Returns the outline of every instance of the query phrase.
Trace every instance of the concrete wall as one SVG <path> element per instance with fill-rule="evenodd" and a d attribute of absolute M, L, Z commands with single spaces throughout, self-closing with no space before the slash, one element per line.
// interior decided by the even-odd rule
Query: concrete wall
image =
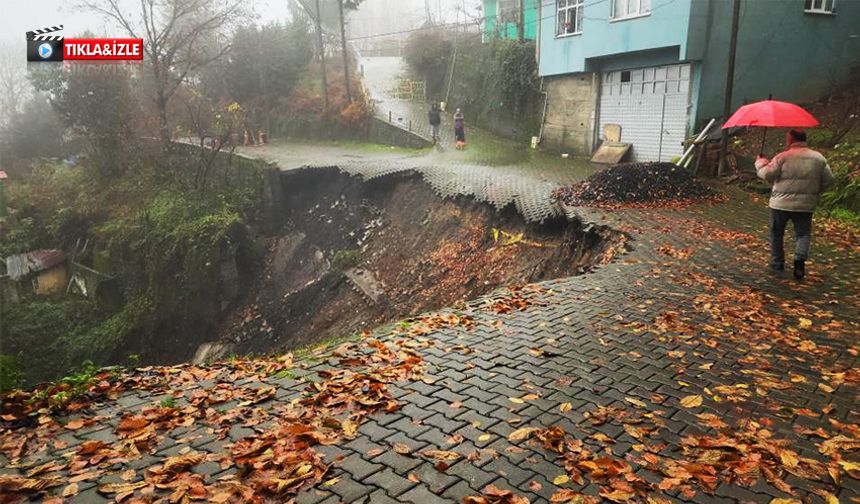
<path fill-rule="evenodd" d="M 833 15 L 804 13 L 804 0 L 744 0 L 742 4 L 732 108 L 736 108 L 745 103 L 765 99 L 772 93 L 774 99 L 803 103 L 814 101 L 831 93 L 847 81 L 852 67 L 860 64 L 860 0 L 841 0 L 836 2 L 837 10 Z M 731 2 L 720 0 L 693 0 L 698 11 L 707 13 L 707 17 L 692 17 L 691 22 L 689 49 L 697 48 L 695 56 L 703 59 L 697 118 L 697 123 L 722 114 L 731 20 Z"/>
<path fill-rule="evenodd" d="M 483 0 L 483 7 L 484 20 L 483 31 L 484 35 L 483 37 L 485 42 L 495 37 L 500 38 L 517 39 L 518 35 L 518 28 L 516 22 L 499 22 L 498 17 L 498 6 L 499 0 Z M 530 40 L 535 40 L 537 35 L 538 27 L 538 0 L 523 0 L 524 10 L 524 38 Z"/>
<path fill-rule="evenodd" d="M 388 123 L 385 121 L 374 117 L 371 122 L 369 137 L 373 142 L 385 145 L 412 148 L 423 148 L 432 146 L 432 141 L 418 134 Z"/>
<path fill-rule="evenodd" d="M 594 116 L 597 97 L 596 75 L 590 73 L 581 73 L 547 78 L 544 82 L 548 103 L 543 129 L 541 146 L 549 149 L 567 151 L 577 155 L 587 156 L 591 154 L 593 146 L 595 116 Z"/>
<path fill-rule="evenodd" d="M 627 53 L 674 47 L 681 58 L 686 58 L 686 51 L 691 3 L 699 0 L 675 0 L 671 2 L 652 2 L 652 10 L 650 14 L 637 18 L 617 20 L 610 20 L 612 2 L 584 2 L 582 32 L 576 35 L 556 36 L 557 21 L 555 1 L 541 0 L 540 25 L 540 42 L 539 74 L 545 76 L 596 70 L 590 59 Z"/>

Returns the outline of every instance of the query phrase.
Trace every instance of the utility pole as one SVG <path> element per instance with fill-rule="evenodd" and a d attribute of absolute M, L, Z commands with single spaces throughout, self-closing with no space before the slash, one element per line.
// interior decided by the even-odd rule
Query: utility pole
<path fill-rule="evenodd" d="M 324 110 L 328 110 L 327 75 L 325 61 L 325 53 L 321 23 L 321 19 L 320 0 L 316 0 L 315 6 L 316 8 L 316 17 L 315 22 L 318 39 L 318 43 L 321 71 L 322 93 L 323 96 Z"/>
<path fill-rule="evenodd" d="M 518 40 L 523 42 L 524 38 L 524 30 L 525 32 L 524 23 L 524 0 L 519 0 L 518 5 L 518 27 L 517 25 L 518 33 Z"/>
<path fill-rule="evenodd" d="M 344 1 L 345 0 L 340 0 L 338 1 L 340 17 L 340 25 L 343 59 L 345 83 L 345 89 L 347 97 L 347 101 L 351 104 L 352 100 L 350 87 L 349 66 L 347 47 L 347 43 L 345 35 Z"/>
<path fill-rule="evenodd" d="M 740 0 L 733 0 L 733 9 L 727 73 L 724 100 L 724 120 L 728 120 L 731 114 L 735 60 L 737 44 L 740 7 Z M 723 128 L 720 146 L 718 172 L 718 176 L 724 175 L 727 167 L 728 135 L 728 131 Z"/>
<path fill-rule="evenodd" d="M 430 3 L 430 0 L 425 0 L 425 11 L 428 25 L 432 25 L 433 24 L 432 19 Z"/>

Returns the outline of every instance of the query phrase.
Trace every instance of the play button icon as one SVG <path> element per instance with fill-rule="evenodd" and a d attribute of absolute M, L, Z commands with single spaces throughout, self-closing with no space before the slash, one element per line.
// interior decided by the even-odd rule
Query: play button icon
<path fill-rule="evenodd" d="M 42 43 L 38 48 L 38 53 L 41 59 L 49 59 L 53 53 L 53 49 L 51 43 Z"/>

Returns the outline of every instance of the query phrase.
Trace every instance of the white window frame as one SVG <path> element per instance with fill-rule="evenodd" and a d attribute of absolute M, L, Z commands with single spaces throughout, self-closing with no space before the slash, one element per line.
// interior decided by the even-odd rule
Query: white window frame
<path fill-rule="evenodd" d="M 618 21 L 642 17 L 650 15 L 651 11 L 651 0 L 623 0 L 627 7 L 625 12 L 621 13 L 616 11 L 617 0 L 610 0 L 610 21 Z M 635 5 L 635 9 L 630 8 L 631 4 Z"/>
<path fill-rule="evenodd" d="M 836 0 L 805 0 L 804 12 L 814 14 L 820 14 L 833 15 L 836 11 Z"/>
<path fill-rule="evenodd" d="M 584 0 L 556 0 L 556 38 L 578 35 L 582 33 L 582 27 Z M 573 24 L 573 31 L 567 31 L 567 28 L 563 29 L 560 27 L 567 26 L 572 22 Z M 563 18 L 564 24 L 561 23 Z M 571 22 L 571 16 L 573 19 Z"/>

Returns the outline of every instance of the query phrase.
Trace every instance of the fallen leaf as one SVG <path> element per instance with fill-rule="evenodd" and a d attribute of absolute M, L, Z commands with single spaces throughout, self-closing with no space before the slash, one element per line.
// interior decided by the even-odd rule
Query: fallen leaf
<path fill-rule="evenodd" d="M 404 443 L 394 443 L 393 448 L 396 453 L 404 455 L 408 454 L 412 451 L 410 447 Z"/>
<path fill-rule="evenodd" d="M 514 403 L 517 404 L 524 404 L 524 400 L 516 397 L 509 397 L 509 401 Z"/>
<path fill-rule="evenodd" d="M 533 480 L 529 482 L 528 487 L 531 491 L 536 493 L 540 491 L 542 488 L 542 484 L 535 480 Z"/>
<path fill-rule="evenodd" d="M 424 456 L 438 460 L 457 460 L 462 456 L 458 453 L 453 451 L 439 450 L 431 450 L 433 449 L 421 452 Z"/>
<path fill-rule="evenodd" d="M 523 427 L 511 432 L 508 436 L 508 441 L 519 441 L 524 440 L 528 438 L 533 434 L 541 430 L 540 428 L 530 427 Z"/>
<path fill-rule="evenodd" d="M 409 480 L 415 483 L 420 483 L 421 480 L 420 479 L 415 473 L 409 473 L 407 477 Z"/>
<path fill-rule="evenodd" d="M 568 483 L 570 480 L 569 476 L 565 474 L 564 474 L 556 476 L 553 480 L 553 484 L 557 486 L 559 486 Z"/>
<path fill-rule="evenodd" d="M 629 397 L 625 397 L 625 401 L 641 408 L 645 408 L 648 406 L 644 402 L 638 399 L 633 398 Z"/>
<path fill-rule="evenodd" d="M 63 498 L 70 498 L 75 496 L 78 494 L 79 488 L 78 483 L 71 483 L 64 488 L 61 494 Z"/>
<path fill-rule="evenodd" d="M 75 419 L 65 424 L 65 428 L 69 429 L 70 430 L 76 430 L 81 429 L 84 425 L 84 421 L 81 419 Z"/>
<path fill-rule="evenodd" d="M 565 402 L 560 405 L 559 409 L 561 413 L 565 413 L 570 412 L 573 408 L 572 404 L 569 402 Z"/>
<path fill-rule="evenodd" d="M 702 405 L 703 399 L 701 395 L 691 395 L 683 398 L 680 403 L 683 407 L 687 408 L 691 408 L 698 407 Z"/>
<path fill-rule="evenodd" d="M 98 486 L 98 492 L 106 494 L 118 494 L 132 492 L 147 485 L 147 481 L 140 481 L 142 482 L 130 483 L 111 483 Z"/>

